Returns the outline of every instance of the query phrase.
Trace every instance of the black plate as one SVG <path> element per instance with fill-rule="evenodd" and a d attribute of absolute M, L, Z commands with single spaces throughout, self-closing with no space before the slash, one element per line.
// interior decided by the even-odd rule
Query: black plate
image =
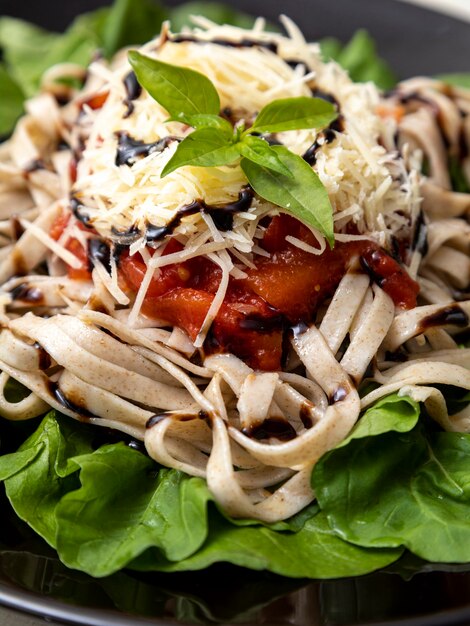
<path fill-rule="evenodd" d="M 470 622 L 470 574 L 459 567 L 416 573 L 418 564 L 411 559 L 394 566 L 393 570 L 357 578 L 332 581 L 289 580 L 266 573 L 252 572 L 229 566 L 215 566 L 204 572 L 181 574 L 144 576 L 126 572 L 99 580 L 68 570 L 57 559 L 54 552 L 17 520 L 3 496 L 0 503 L 0 603 L 16 610 L 0 609 L 0 624 L 23 624 L 19 610 L 67 623 L 91 626 L 216 623 L 267 624 L 271 626 L 351 626 L 380 624 L 390 626 L 468 626 Z M 330 34 L 346 41 L 357 28 L 366 27 L 376 39 L 380 51 L 401 77 L 452 71 L 470 71 L 470 24 L 393 0 L 232 0 L 231 4 L 251 13 L 265 15 L 273 21 L 281 11 L 289 14 L 312 40 Z M 76 14 L 107 3 L 103 0 L 48 0 L 47 4 L 35 0 L 1 0 L 1 12 L 30 20 L 52 29 L 62 29 Z M 24 617 L 24 625 L 32 625 L 31 618 Z"/>

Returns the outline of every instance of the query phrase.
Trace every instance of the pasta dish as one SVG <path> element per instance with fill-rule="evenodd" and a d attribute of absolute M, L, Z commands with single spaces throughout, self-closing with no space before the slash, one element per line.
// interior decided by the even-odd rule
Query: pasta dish
<path fill-rule="evenodd" d="M 445 387 L 470 392 L 468 333 L 470 310 L 470 195 L 453 187 L 451 165 L 459 164 L 463 178 L 470 181 L 470 92 L 432 79 L 411 78 L 384 95 L 371 83 L 354 83 L 336 63 L 322 61 L 317 44 L 307 43 L 295 25 L 284 18 L 285 35 L 265 31 L 262 19 L 251 30 L 215 25 L 201 16 L 192 30 L 174 34 L 165 24 L 159 37 L 134 52 L 120 51 L 109 64 L 98 56 L 86 72 L 73 65 L 57 65 L 44 74 L 41 93 L 27 102 L 27 111 L 0 150 L 1 414 L 10 420 L 25 420 L 44 414 L 50 407 L 81 422 L 119 431 L 144 444 L 147 454 L 160 464 L 206 480 L 212 496 L 227 515 L 272 523 L 290 518 L 315 500 L 310 478 L 318 459 L 346 439 L 362 412 L 392 393 L 411 398 L 446 432 L 470 433 L 470 404 L 451 412 L 445 400 Z M 164 89 L 151 94 L 145 76 L 157 70 L 201 82 L 191 91 L 173 89 L 173 98 L 194 104 L 203 76 L 214 86 L 220 101 L 212 111 L 177 116 L 162 104 Z M 313 99 L 324 121 L 317 125 L 260 123 L 264 108 L 283 105 L 289 98 L 291 108 Z M 31 391 L 21 402 L 10 402 L 4 388 L 11 377 Z M 203 165 L 192 154 L 205 136 L 213 164 Z M 318 196 L 295 180 L 297 171 L 308 178 L 314 172 Z M 329 208 L 321 214 L 300 212 L 308 203 Z M 175 67 L 194 71 L 176 74 Z"/>

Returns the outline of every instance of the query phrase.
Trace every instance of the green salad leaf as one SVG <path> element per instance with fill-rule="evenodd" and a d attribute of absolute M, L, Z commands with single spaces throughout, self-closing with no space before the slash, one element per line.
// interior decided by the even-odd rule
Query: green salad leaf
<path fill-rule="evenodd" d="M 343 46 L 339 41 L 333 38 L 325 38 L 320 42 L 322 54 L 325 60 L 334 60 L 347 70 L 353 81 L 358 82 L 362 82 L 373 81 L 380 89 L 391 89 L 396 83 L 398 79 L 388 64 L 378 55 L 375 42 L 371 36 L 364 30 L 358 30 L 347 44 Z"/>
<path fill-rule="evenodd" d="M 99 577 L 121 569 L 148 547 L 155 546 L 168 560 L 179 561 L 193 553 L 205 540 L 207 533 L 206 504 L 210 496 L 205 483 L 202 479 L 188 477 L 179 472 L 163 469 L 157 471 L 152 460 L 122 443 L 100 447 L 96 452 L 73 459 L 80 468 L 81 488 L 64 495 L 55 510 L 57 522 L 56 546 L 63 562 L 68 566 L 90 572 Z"/>
<path fill-rule="evenodd" d="M 242 28 L 251 29 L 255 20 L 251 15 L 235 10 L 223 3 L 217 2 L 199 1 L 197 0 L 184 3 L 172 9 L 170 15 L 171 24 L 173 32 L 179 32 L 183 27 L 192 25 L 191 16 L 201 15 L 214 22 L 220 24 L 230 24 Z"/>
<path fill-rule="evenodd" d="M 69 567 L 87 572 L 96 577 L 106 576 L 126 566 L 142 570 L 177 571 L 200 569 L 216 562 L 227 562 L 255 569 L 267 569 L 286 576 L 328 578 L 362 574 L 388 565 L 402 554 L 401 548 L 383 549 L 368 549 L 346 543 L 329 528 L 325 517 L 314 504 L 289 520 L 270 525 L 254 520 L 232 520 L 218 511 L 204 481 L 173 470 L 159 468 L 150 458 L 122 443 L 104 445 L 95 449 L 96 429 L 75 422 L 52 411 L 43 420 L 35 433 L 14 453 L 0 457 L 0 479 L 5 481 L 6 493 L 16 513 L 57 550 L 61 561 Z"/>
<path fill-rule="evenodd" d="M 2 96 L 0 100 L 0 137 L 7 134 L 18 118 L 21 114 L 23 109 L 24 94 L 21 88 L 8 72 L 3 64 L 0 64 L 0 92 Z"/>
<path fill-rule="evenodd" d="M 470 456 L 470 434 L 439 432 L 418 422 L 419 406 L 409 400 L 392 396 L 367 411 L 352 434 L 341 446 L 325 455 L 313 471 L 313 483 L 322 511 L 327 515 L 330 525 L 343 539 L 365 547 L 406 547 L 415 554 L 429 561 L 444 562 L 470 562 L 470 521 L 468 514 L 470 503 L 470 485 L 468 463 Z"/>
<path fill-rule="evenodd" d="M 77 468 L 70 459 L 75 456 L 91 449 L 87 439 L 87 433 L 66 421 L 60 426 L 50 413 L 42 422 L 38 429 L 20 448 L 18 452 L 6 455 L 0 457 L 0 480 L 5 480 L 6 492 L 9 500 L 16 503 L 14 508 L 19 517 L 24 520 L 51 545 L 55 547 L 55 539 L 57 524 L 55 509 L 62 496 L 70 490 L 78 486 L 77 476 L 73 475 Z M 12 467 L 16 470 L 12 474 Z"/>
<path fill-rule="evenodd" d="M 268 570 L 285 576 L 294 577 L 320 578 L 324 579 L 358 575 L 378 569 L 398 559 L 402 552 L 402 549 L 372 549 L 366 550 L 345 542 L 334 533 L 329 526 L 325 515 L 320 513 L 307 521 L 302 529 L 295 533 L 280 533 L 265 527 L 237 527 L 218 517 L 211 519 L 210 533 L 206 543 L 194 554 L 181 562 L 171 562 L 150 551 L 144 554 L 131 565 L 134 569 L 172 572 L 204 569 L 215 563 L 222 561 L 257 570 Z"/>
<path fill-rule="evenodd" d="M 101 33 L 103 51 L 109 59 L 116 51 L 125 46 L 143 43 L 153 38 L 158 34 L 161 24 L 168 16 L 168 11 L 153 0 L 115 0 L 108 14 Z"/>
<path fill-rule="evenodd" d="M 441 74 L 436 76 L 435 78 L 455 87 L 460 87 L 470 89 L 470 73 L 450 73 L 446 74 Z"/>

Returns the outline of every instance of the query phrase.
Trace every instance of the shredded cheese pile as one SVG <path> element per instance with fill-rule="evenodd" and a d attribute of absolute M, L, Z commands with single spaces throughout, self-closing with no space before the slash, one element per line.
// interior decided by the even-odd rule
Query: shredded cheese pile
<path fill-rule="evenodd" d="M 191 32 L 198 42 L 171 42 L 171 33 L 166 32 L 140 50 L 169 63 L 189 67 L 208 76 L 218 90 L 222 108 L 228 107 L 241 118 L 249 122 L 263 106 L 275 99 L 296 96 L 310 96 L 313 88 L 333 96 L 338 103 L 345 127 L 330 144 L 325 142 L 318 152 L 314 168 L 328 191 L 335 213 L 336 229 L 341 236 L 352 222 L 357 233 L 366 234 L 385 245 L 387 236 L 408 223 L 418 210 L 419 195 L 417 182 L 394 153 L 387 151 L 379 139 L 385 125 L 375 112 L 380 94 L 372 84 L 355 84 L 337 64 L 322 62 L 317 44 L 308 44 L 293 24 L 285 19 L 288 36 L 263 32 L 261 22 L 248 34 L 252 40 L 275 43 L 277 51 L 262 47 L 242 47 L 217 45 L 210 41 L 220 39 L 235 42 L 247 37 L 247 31 L 231 26 L 218 26 L 198 17 L 198 28 Z M 110 225 L 124 230 L 136 226 L 142 228 L 148 223 L 163 227 L 172 218 L 177 209 L 201 197 L 210 205 L 234 201 L 246 180 L 239 165 L 209 168 L 183 167 L 163 179 L 159 176 L 176 149 L 178 143 L 174 142 L 161 152 L 154 152 L 130 165 L 116 166 L 117 133 L 126 132 L 133 138 L 149 144 L 172 134 L 182 138 L 192 130 L 178 123 L 165 123 L 168 113 L 145 92 L 134 103 L 134 112 L 126 118 L 124 78 L 131 69 L 126 60 L 115 69 L 110 69 L 100 62 L 93 63 L 90 73 L 102 82 L 101 92 L 110 92 L 103 107 L 97 111 L 85 106 L 80 123 L 87 137 L 74 191 L 86 206 L 95 228 L 103 235 L 109 233 Z M 275 207 L 258 199 L 248 213 L 237 217 L 233 231 L 221 235 L 231 248 L 245 254 L 252 252 L 253 240 L 249 222 Z M 295 153 L 302 154 L 314 143 L 318 133 L 317 128 L 306 131 L 292 131 L 278 134 L 277 138 Z M 194 236 L 204 238 L 211 227 L 198 215 L 186 218 L 175 232 L 189 238 L 187 245 L 192 248 Z M 146 244 L 142 238 L 140 248 Z"/>

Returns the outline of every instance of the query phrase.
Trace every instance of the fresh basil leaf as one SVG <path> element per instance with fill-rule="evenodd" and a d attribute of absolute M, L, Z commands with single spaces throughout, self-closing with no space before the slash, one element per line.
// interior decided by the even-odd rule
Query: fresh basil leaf
<path fill-rule="evenodd" d="M 167 11 L 158 4 L 152 0 L 115 0 L 109 12 L 103 32 L 103 46 L 105 54 L 109 58 L 118 50 L 125 46 L 143 43 L 153 38 L 158 32 L 162 23 L 168 16 Z"/>
<path fill-rule="evenodd" d="M 302 529 L 296 533 L 280 533 L 265 527 L 235 527 L 227 521 L 215 516 L 210 521 L 210 533 L 205 544 L 191 556 L 181 562 L 171 562 L 152 552 L 148 552 L 131 564 L 132 569 L 172 572 L 204 569 L 217 562 L 227 562 L 257 570 L 267 569 L 281 575 L 293 577 L 332 578 L 364 574 L 381 568 L 397 560 L 402 553 L 402 549 L 364 549 L 342 541 L 329 527 L 325 515 L 320 513 L 307 521 Z"/>
<path fill-rule="evenodd" d="M 250 135 L 248 135 L 243 138 L 239 144 L 240 152 L 242 156 L 259 165 L 284 175 L 291 179 L 293 176 L 289 169 L 281 161 L 276 152 L 264 139 Z"/>
<path fill-rule="evenodd" d="M 65 564 L 100 577 L 117 571 L 150 546 L 161 551 L 164 558 L 177 561 L 182 560 L 197 550 L 204 541 L 207 534 L 207 518 L 206 507 L 210 494 L 203 479 L 188 477 L 179 472 L 161 469 L 157 473 L 155 463 L 148 457 L 121 443 L 102 447 L 93 453 L 74 458 L 74 462 L 80 467 L 80 488 L 63 496 L 56 509 L 57 526 L 56 545 L 62 560 Z"/>
<path fill-rule="evenodd" d="M 275 100 L 264 107 L 259 113 L 252 127 L 248 132 L 270 132 L 272 133 L 293 130 L 308 129 L 321 129 L 328 125 L 336 118 L 338 114 L 333 104 L 321 98 L 305 97 L 298 97 L 294 98 L 287 98 Z"/>
<path fill-rule="evenodd" d="M 195 1 L 191 2 L 186 2 L 179 6 L 171 10 L 170 19 L 172 30 L 179 33 L 185 26 L 193 26 L 191 17 L 197 15 L 203 15 L 208 19 L 218 24 L 229 24 L 243 28 L 251 29 L 255 20 L 252 16 L 232 9 L 224 4 L 216 2 Z"/>
<path fill-rule="evenodd" d="M 175 121 L 183 123 L 196 129 L 209 128 L 214 128 L 231 137 L 233 134 L 233 126 L 226 120 L 218 115 L 206 114 L 184 115 L 183 113 L 167 121 Z"/>
<path fill-rule="evenodd" d="M 232 142 L 232 138 L 214 128 L 204 128 L 193 132 L 184 139 L 178 146 L 173 156 L 164 167 L 161 176 L 162 178 L 169 174 L 180 167 L 189 165 L 193 166 L 204 167 L 222 166 L 233 162 L 238 159 L 240 155 L 238 146 Z"/>
<path fill-rule="evenodd" d="M 468 465 L 470 454 L 470 434 L 438 432 L 431 428 L 426 429 L 418 419 L 418 409 L 411 404 L 404 413 L 404 398 L 389 398 L 388 406 L 374 407 L 364 415 L 349 440 L 320 459 L 314 470 L 312 479 L 321 509 L 327 515 L 331 528 L 345 540 L 366 547 L 389 547 L 404 546 L 417 555 L 429 561 L 444 562 L 470 562 L 470 521 L 468 517 L 470 502 L 470 487 Z M 377 418 L 382 422 L 378 429 L 372 424 Z M 360 426 L 365 417 L 366 425 Z M 396 402 L 396 413 L 392 407 Z"/>
<path fill-rule="evenodd" d="M 441 74 L 436 76 L 435 78 L 448 84 L 453 86 L 465 88 L 470 90 L 470 73 L 449 73 L 447 74 Z"/>
<path fill-rule="evenodd" d="M 356 82 L 362 82 L 373 81 L 380 89 L 389 89 L 395 86 L 397 79 L 394 73 L 388 64 L 380 58 L 376 50 L 376 44 L 370 35 L 364 30 L 359 30 L 354 35 L 350 41 L 344 47 L 336 40 L 329 38 L 320 43 L 323 57 L 326 61 L 332 59 L 339 63 L 343 68 L 347 70 L 352 80 Z"/>
<path fill-rule="evenodd" d="M 241 166 L 251 185 L 258 195 L 271 202 L 286 209 L 297 218 L 319 230 L 326 238 L 332 247 L 334 243 L 333 220 L 332 208 L 327 192 L 317 175 L 309 165 L 300 157 L 294 154 L 283 146 L 271 146 L 283 164 L 291 171 L 292 177 L 282 176 L 267 168 L 245 158 L 241 162 Z"/>
<path fill-rule="evenodd" d="M 143 55 L 136 51 L 130 51 L 128 57 L 139 82 L 157 102 L 167 110 L 171 116 L 176 117 L 182 113 L 186 115 L 203 114 L 218 115 L 220 107 L 220 100 L 217 92 L 211 81 L 205 76 L 193 70 L 165 63 Z"/>
<path fill-rule="evenodd" d="M 8 134 L 16 121 L 23 111 L 23 104 L 24 96 L 23 92 L 19 86 L 7 71 L 3 64 L 0 64 L 0 92 L 2 95 L 0 101 L 0 137 Z"/>

